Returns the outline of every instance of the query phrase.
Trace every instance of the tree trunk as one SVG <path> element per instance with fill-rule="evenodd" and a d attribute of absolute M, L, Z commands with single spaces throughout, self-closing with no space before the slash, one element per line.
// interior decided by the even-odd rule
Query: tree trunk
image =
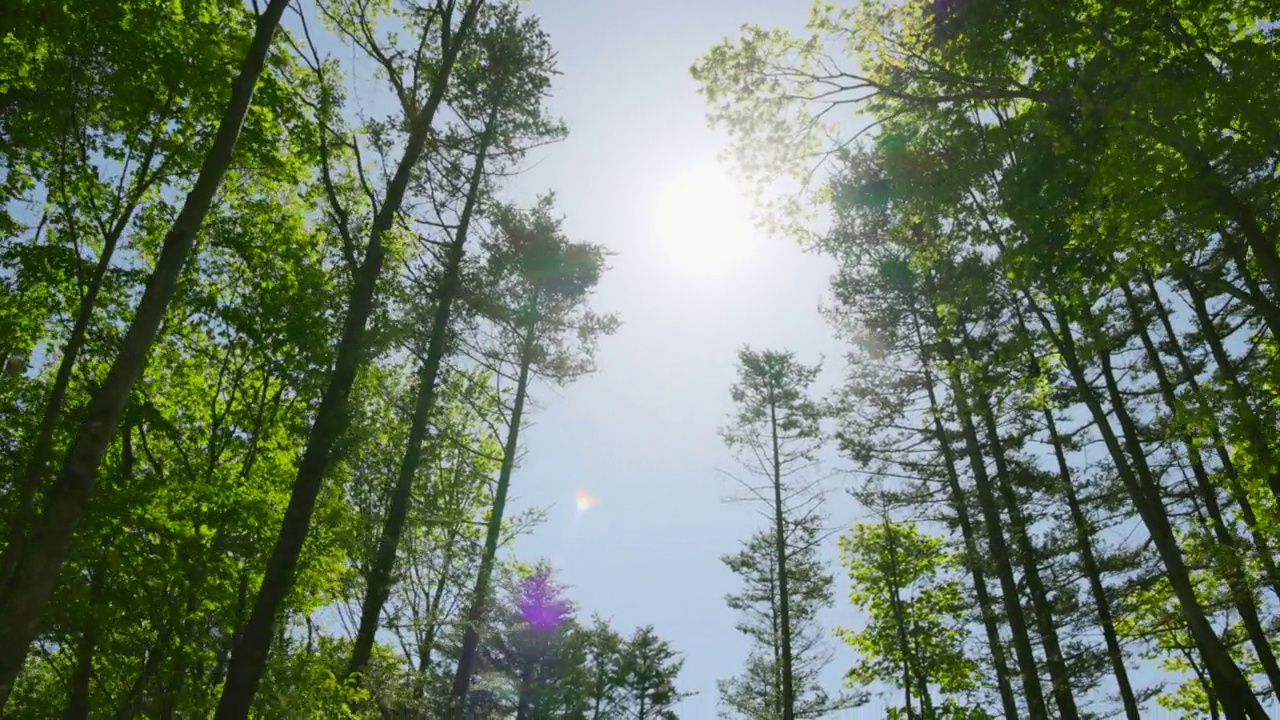
<path fill-rule="evenodd" d="M 425 695 L 427 681 L 429 676 L 430 662 L 435 640 L 441 621 L 438 616 L 443 596 L 448 584 L 448 577 L 452 564 L 453 545 L 457 536 L 452 530 L 445 544 L 446 550 L 445 560 L 441 567 L 427 610 L 427 629 L 419 641 L 416 649 L 418 657 L 417 674 L 414 690 L 414 700 L 422 700 Z"/>
<path fill-rule="evenodd" d="M 769 561 L 769 605 L 769 617 L 771 625 L 771 648 L 773 655 L 773 663 L 771 667 L 772 681 L 771 695 L 768 696 L 773 706 L 774 717 L 780 720 L 783 713 L 782 671 L 779 609 L 778 611 L 777 590 L 776 556 Z"/>
<path fill-rule="evenodd" d="M 1208 310 L 1206 299 L 1200 288 L 1189 279 L 1182 279 L 1197 318 L 1198 324 L 1215 361 L 1218 373 L 1236 407 L 1238 418 L 1244 426 L 1248 442 L 1266 478 L 1269 487 L 1276 501 L 1280 503 L 1280 466 L 1271 450 L 1268 439 L 1270 434 L 1249 399 L 1247 392 L 1236 371 L 1234 362 L 1225 349 L 1223 340 Z"/>
<path fill-rule="evenodd" d="M 985 390 L 980 389 L 975 395 L 979 414 L 982 418 L 988 438 L 988 442 L 996 467 L 995 483 L 1010 519 L 1010 532 L 1022 561 L 1023 573 L 1032 602 L 1032 611 L 1045 653 L 1047 666 L 1052 684 L 1052 692 L 1058 711 L 1057 717 L 1067 720 L 1072 720 L 1079 717 L 1071 686 L 1069 675 L 1061 648 L 1051 606 L 1040 575 L 1036 551 L 1027 530 L 1027 524 L 1021 510 L 1021 504 L 1011 484 L 1010 474 L 995 416 Z"/>
<path fill-rule="evenodd" d="M 1055 332 L 1052 324 L 1025 288 L 1022 292 L 1029 307 L 1035 312 L 1054 343 L 1084 399 L 1110 453 L 1117 471 L 1157 550 L 1188 625 L 1188 631 L 1195 640 L 1211 677 L 1225 707 L 1235 708 L 1254 720 L 1266 720 L 1265 712 L 1250 688 L 1246 679 L 1211 626 L 1197 597 L 1158 487 L 1153 481 L 1134 432 L 1135 428 L 1123 404 L 1107 352 L 1100 353 L 1099 360 L 1114 412 L 1125 436 L 1125 443 L 1132 457 L 1132 465 L 1103 408 L 1085 374 L 1064 308 L 1055 300 L 1054 305 L 1059 331 Z"/>
<path fill-rule="evenodd" d="M 1240 544 L 1224 519 L 1216 488 L 1209 479 L 1196 440 L 1179 427 L 1178 432 L 1188 453 L 1188 462 L 1206 510 L 1215 541 L 1227 550 L 1222 555 L 1223 572 L 1235 606 L 1252 644 L 1275 692 L 1280 692 L 1280 668 L 1262 623 L 1253 590 L 1240 565 Z M 1168 377 L 1161 357 L 1143 320 L 1140 306 L 1127 284 L 1120 284 L 1134 326 L 1141 340 L 1159 387 L 1176 425 L 1182 425 L 1177 415 L 1178 402 L 1176 391 Z"/>
<path fill-rule="evenodd" d="M 783 720 L 795 720 L 795 704 L 790 613 L 790 600 L 788 582 L 786 529 L 782 490 L 781 452 L 779 444 L 778 424 L 772 383 L 769 392 L 770 427 L 774 500 L 775 552 L 777 557 L 780 628 L 780 643 Z"/>
<path fill-rule="evenodd" d="M 393 490 L 372 568 L 369 573 L 359 626 L 347 672 L 348 676 L 359 673 L 369 661 L 384 606 L 389 596 L 397 554 L 408 512 L 415 480 L 421 462 L 428 423 L 437 398 L 437 381 L 447 345 L 453 303 L 460 288 L 460 279 L 469 226 L 480 195 L 486 156 L 496 128 L 497 109 L 495 105 L 482 136 L 469 182 L 468 192 L 454 238 L 448 248 L 426 356 L 420 369 L 415 405 L 405 451 Z"/>
<path fill-rule="evenodd" d="M 485 615 L 490 582 L 498 544 L 506 501 L 518 446 L 518 440 L 529 378 L 535 329 L 532 322 L 525 329 L 520 358 L 520 369 L 498 483 L 488 525 L 485 544 L 467 615 L 463 641 L 451 696 L 454 717 L 463 719 L 466 708 L 466 698 L 474 670 L 479 638 L 479 627 Z"/>
<path fill-rule="evenodd" d="M 908 640 L 905 613 L 903 609 L 900 590 L 901 578 L 898 572 L 897 557 L 897 549 L 893 541 L 893 529 L 887 515 L 883 519 L 891 580 L 889 589 L 890 593 L 889 602 L 897 628 L 897 640 L 902 661 L 904 705 L 908 718 L 913 718 L 912 701 L 912 682 L 913 676 L 910 663 L 911 651 Z"/>
<path fill-rule="evenodd" d="M 1081 558 L 1081 569 L 1086 578 L 1094 601 L 1107 650 L 1109 663 L 1116 681 L 1126 716 L 1130 720 L 1140 720 L 1141 715 L 1125 663 L 1125 657 L 1119 642 L 1112 609 L 1102 578 L 1100 567 L 1094 554 L 1093 545 L 1094 529 L 1087 519 L 1075 490 L 1074 484 L 1063 450 L 1063 446 L 1050 410 L 1045 409 L 1047 427 L 1059 469 L 1059 476 L 1072 521 L 1072 525 Z"/>
<path fill-rule="evenodd" d="M 1081 569 L 1086 578 L 1093 597 L 1113 674 L 1116 680 L 1126 716 L 1130 720 L 1138 720 L 1141 716 L 1125 663 L 1123 651 L 1119 643 L 1112 610 L 1102 579 L 1101 571 L 1093 550 L 1094 529 L 1086 517 L 1076 492 L 1073 478 L 1066 459 L 1063 443 L 1051 410 L 1045 408 L 1044 413 L 1047 430 L 1057 464 L 1060 483 L 1071 516 L 1072 526 L 1081 559 Z"/>
<path fill-rule="evenodd" d="M 300 463 L 282 525 L 244 633 L 232 653 L 225 682 L 215 718 L 219 720 L 239 720 L 246 718 L 267 660 L 277 614 L 292 585 L 300 553 L 310 529 L 311 518 L 333 450 L 346 429 L 348 396 L 363 359 L 366 325 L 373 308 L 375 291 L 385 258 L 383 235 L 393 227 L 414 169 L 422 155 L 436 111 L 444 95 L 450 73 L 484 0 L 473 0 L 468 4 L 451 44 L 444 51 L 443 58 L 422 111 L 414 118 L 402 157 L 372 227 L 364 261 L 358 271 L 351 292 L 347 314 L 329 386 L 323 395 Z"/>
<path fill-rule="evenodd" d="M 1149 136 L 1167 146 L 1182 158 L 1197 176 L 1205 196 L 1220 214 L 1234 222 L 1243 237 L 1245 246 L 1251 251 L 1271 291 L 1267 300 L 1273 307 L 1280 308 L 1280 255 L 1277 251 L 1275 240 L 1260 221 L 1256 212 L 1241 198 L 1200 149 L 1176 134 L 1145 120 L 1139 120 L 1136 125 Z M 1223 235 L 1224 244 L 1236 242 L 1231 236 Z M 1248 268 L 1240 268 L 1246 273 Z"/>
<path fill-rule="evenodd" d="M 1046 407 L 1042 410 L 1048 439 L 1053 448 L 1061 491 L 1066 500 L 1071 518 L 1072 529 L 1080 556 L 1080 568 L 1088 584 L 1097 611 L 1099 624 L 1103 634 L 1109 661 L 1128 720 L 1139 720 L 1141 714 L 1125 663 L 1125 657 L 1119 641 L 1110 600 L 1107 595 L 1093 545 L 1095 529 L 1087 518 L 1079 499 L 1065 451 L 1065 443 L 1058 431 L 1052 410 Z M 1018 332 L 1025 337 L 1031 337 L 1021 310 L 1014 305 Z M 1028 361 L 1038 365 L 1038 359 L 1033 351 L 1028 350 Z"/>
<path fill-rule="evenodd" d="M 931 359 L 925 351 L 918 323 L 915 330 L 918 345 L 921 349 L 921 361 L 936 440 L 941 451 L 953 508 L 957 515 L 967 556 L 966 565 L 970 571 L 994 666 L 998 691 L 1001 698 L 1001 705 L 1006 718 L 1017 718 L 1018 710 L 1009 675 L 1003 640 L 1000 635 L 996 611 L 990 597 L 979 554 L 976 534 L 973 528 L 964 492 L 960 483 L 956 458 L 948 440 L 941 419 L 941 408 L 934 389 L 935 380 L 930 369 Z"/>
<path fill-rule="evenodd" d="M 155 640 L 145 654 L 143 666 L 119 704 L 116 715 L 119 720 L 129 720 L 142 714 L 147 685 L 156 674 L 167 653 L 167 649 L 171 638 L 171 629 L 167 620 L 158 632 Z"/>
<path fill-rule="evenodd" d="M 532 684 L 528 676 L 529 672 L 528 668 L 523 668 L 521 673 L 516 720 L 530 720 L 530 715 L 532 708 Z"/>
<path fill-rule="evenodd" d="M 1012 631 L 1014 646 L 1030 718 L 1047 720 L 1049 716 L 1040 684 L 1038 666 L 1020 601 L 1010 555 L 1001 529 L 1003 525 L 986 468 L 966 391 L 957 376 L 957 358 L 951 343 L 940 339 L 939 345 L 949 369 L 952 396 L 955 402 L 972 471 L 989 546 L 1001 587 L 1003 604 Z"/>
<path fill-rule="evenodd" d="M 929 679 L 920 668 L 923 661 L 923 654 L 920 648 L 921 633 L 913 630 L 912 634 L 914 649 L 914 655 L 917 659 L 916 683 L 924 720 L 937 720 L 938 716 L 935 711 L 929 688 Z"/>
<path fill-rule="evenodd" d="M 8 524 L 7 543 L 0 561 L 0 589 L 7 588 L 23 549 L 27 529 L 33 518 L 38 490 L 52 459 L 54 435 L 70 383 L 73 369 L 82 347 L 115 250 L 142 195 L 150 183 L 141 181 L 115 221 L 103 237 L 103 248 L 76 313 L 71 332 L 64 347 L 37 433 L 34 448 L 26 466 L 19 490 L 19 499 Z M 148 171 L 157 148 L 159 133 L 155 133 L 142 163 L 142 172 Z"/>
<path fill-rule="evenodd" d="M 89 617 L 82 628 L 75 652 L 76 664 L 71 683 L 71 691 L 65 717 L 69 720 L 86 720 L 90 717 L 91 703 L 91 686 L 98 623 L 93 613 L 98 609 L 104 583 L 103 575 L 99 572 L 93 572 L 90 581 L 90 590 Z"/>
<path fill-rule="evenodd" d="M 1262 567 L 1273 593 L 1280 599 L 1280 571 L 1277 567 L 1266 529 L 1260 525 L 1247 491 L 1243 486 L 1212 406 L 1206 397 L 1190 361 L 1184 350 L 1150 272 L 1144 269 L 1142 273 L 1147 288 L 1151 295 L 1151 301 L 1165 333 L 1167 343 L 1172 349 L 1188 386 L 1200 405 L 1204 415 L 1209 421 L 1211 438 L 1233 499 L 1239 506 L 1241 516 L 1252 535 L 1256 550 L 1255 555 Z"/>
<path fill-rule="evenodd" d="M 121 349 L 100 390 L 93 397 L 58 478 L 49 491 L 44 512 L 30 536 L 29 549 L 17 559 L 11 579 L 0 601 L 0 710 L 4 706 L 36 633 L 37 623 L 52 594 L 71 543 L 73 532 L 88 504 L 99 467 L 148 358 L 149 352 L 208 210 L 232 160 L 232 156 L 258 80 L 265 65 L 272 38 L 289 0 L 272 0 L 257 21 L 256 32 L 236 80 L 213 143 L 180 212 L 165 237 L 161 253 L 124 338 Z"/>
<path fill-rule="evenodd" d="M 1273 337 L 1280 337 L 1280 309 L 1262 289 L 1251 271 L 1246 248 L 1222 227 L 1219 231 L 1222 247 L 1232 260 L 1235 266 L 1237 275 L 1248 291 L 1245 302 L 1259 315 Z M 1198 276 L 1207 278 L 1208 273 L 1196 272 Z M 1223 282 L 1230 283 L 1235 281 L 1223 278 Z"/>

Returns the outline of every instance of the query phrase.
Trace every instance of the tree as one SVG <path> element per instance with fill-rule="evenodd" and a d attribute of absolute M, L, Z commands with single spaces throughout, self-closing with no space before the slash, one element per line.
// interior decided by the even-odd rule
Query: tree
<path fill-rule="evenodd" d="M 529 373 L 565 379 L 589 369 L 593 338 L 617 324 L 580 307 L 603 267 L 602 251 L 565 241 L 545 208 L 536 224 L 550 240 L 511 245 L 496 230 L 517 214 L 496 200 L 528 149 L 564 136 L 564 126 L 544 111 L 555 56 L 537 22 L 510 3 L 321 2 L 281 19 L 286 3 L 200 0 L 188 3 L 20 3 L 0 23 L 0 100 L 0 424 L 1 604 L 10 609 L 0 628 L 31 639 L 7 644 L 6 717 L 180 716 L 437 717 L 447 712 L 452 682 L 477 596 L 485 608 L 476 665 L 483 677 L 467 696 L 472 715 L 557 716 L 593 707 L 600 718 L 622 708 L 622 637 L 604 624 L 590 634 L 566 612 L 554 633 L 523 616 L 518 599 L 555 595 L 551 583 L 517 583 L 541 570 L 497 554 L 539 522 L 543 512 L 503 513 L 511 472 L 502 475 L 504 422 L 513 398 L 506 374 L 530 315 L 538 316 Z M 394 110 L 379 118 L 348 101 L 341 69 L 347 47 L 378 68 Z M 650 709 L 671 696 L 658 681 L 644 702 Z M 482 567 L 497 593 L 474 593 Z M 530 296 L 544 313 L 521 314 Z"/>
<path fill-rule="evenodd" d="M 407 513 L 415 475 L 422 458 L 428 419 L 435 403 L 437 378 L 449 343 L 454 303 L 462 291 L 462 275 L 469 229 L 482 198 L 486 163 L 491 152 L 503 157 L 508 164 L 519 160 L 525 147 L 562 135 L 562 128 L 543 119 L 541 104 L 555 66 L 546 38 L 533 20 L 520 21 L 513 5 L 501 8 L 506 15 L 493 30 L 478 39 L 487 55 L 487 78 L 464 78 L 482 84 L 478 104 L 486 116 L 467 183 L 466 198 L 445 251 L 435 294 L 429 337 L 420 369 L 412 423 L 379 543 L 379 549 L 371 573 L 349 672 L 358 672 L 367 660 L 390 589 L 392 572 Z"/>
<path fill-rule="evenodd" d="M 85 510 L 100 466 L 144 366 L 150 349 L 207 212 L 228 169 L 259 78 L 265 66 L 272 39 L 289 0 L 273 0 L 258 19 L 253 40 L 234 83 L 215 138 L 192 189 L 165 238 L 164 246 L 121 345 L 121 352 L 89 406 L 55 484 L 50 489 L 39 522 L 28 531 L 29 541 L 14 542 L 12 537 L 5 553 L 19 556 L 3 563 L 11 569 L 0 595 L 4 619 L 0 623 L 0 642 L 6 650 L 0 654 L 0 708 L 5 703 L 37 631 L 38 618 L 48 603 L 67 555 L 74 530 Z M 31 482 L 43 467 L 46 443 L 38 442 L 37 454 L 32 461 L 33 470 L 25 481 L 24 498 L 32 496 Z M 62 399 L 57 380 L 45 415 L 56 416 Z"/>
<path fill-rule="evenodd" d="M 1128 618 L 1153 614 L 1178 624 L 1187 634 L 1143 635 L 1143 646 L 1172 659 L 1204 688 L 1202 712 L 1242 718 L 1265 717 L 1257 682 L 1277 674 L 1259 593 L 1269 571 L 1274 524 L 1256 511 L 1275 497 L 1273 451 L 1261 432 L 1274 364 L 1266 338 L 1279 328 L 1272 295 L 1277 277 L 1266 167 L 1277 148 L 1274 124 L 1257 113 L 1275 102 L 1274 93 L 1246 94 L 1273 66 L 1251 73 L 1240 62 L 1272 41 L 1266 11 L 1215 3 L 1136 9 L 1060 6 L 1013 12 L 962 3 L 871 3 L 849 8 L 816 5 L 805 39 L 754 27 L 711 51 L 694 69 L 711 106 L 712 120 L 730 129 L 743 170 L 760 180 L 790 179 L 813 191 L 798 196 L 831 209 L 837 230 L 820 242 L 841 264 L 841 318 L 849 332 L 885 344 L 895 355 L 881 367 L 895 391 L 887 398 L 865 385 L 866 414 L 884 419 L 874 443 L 849 444 L 880 467 L 911 469 L 897 498 L 919 515 L 930 514 L 936 480 L 913 453 L 941 459 L 951 518 L 961 534 L 993 656 L 1007 621 L 1028 716 L 1073 716 L 1090 688 L 1089 662 L 1080 663 L 1057 626 L 1064 615 L 1098 640 L 1130 717 L 1141 699 L 1123 669 Z M 1066 544 L 1043 505 L 1080 476 L 1091 480 L 1075 498 Z M 840 112 L 867 109 L 873 126 L 855 143 L 837 127 Z M 1102 553 L 1097 517 L 1136 533 L 1116 550 Z M 807 240 L 805 206 L 784 202 L 774 220 Z M 1082 612 L 1067 567 L 1085 567 L 1094 611 Z M 1178 614 L 1167 615 L 1147 588 L 1164 576 Z M 996 680 L 1007 715 L 1015 705 L 996 661 Z M 846 70 L 829 49 L 845 49 L 860 69 Z M 1000 581 L 1000 598 L 982 587 L 990 572 Z M 1164 167 L 1157 183 L 1138 168 Z M 813 165 L 834 169 L 829 183 Z M 1217 379 L 1226 392 L 1205 391 Z"/>
<path fill-rule="evenodd" d="M 302 170 L 315 159 L 309 137 L 314 117 L 300 112 L 275 125 L 256 116 L 247 121 L 239 158 L 206 218 L 197 250 L 192 256 L 151 349 L 146 367 L 100 469 L 93 501 L 79 524 L 58 588 L 43 616 L 29 666 L 42 662 L 64 676 L 67 662 L 76 668 L 75 692 L 55 686 L 11 711 L 46 715 L 51 707 L 98 716 L 138 713 L 144 707 L 207 714 L 237 627 L 242 621 L 244 584 L 264 558 L 261 530 L 278 522 L 274 504 L 282 472 L 299 446 L 298 428 L 320 377 L 315 363 L 326 354 L 333 334 L 328 299 L 339 287 L 325 230 L 306 221 L 316 186 Z M 58 434 L 65 437 L 94 387 L 101 383 L 129 319 L 128 313 L 177 211 L 165 193 L 148 196 L 120 240 L 128 260 L 111 269 L 68 396 L 70 411 Z M 273 55 L 273 76 L 260 82 L 259 95 L 269 107 L 278 105 L 280 84 L 295 78 L 288 58 Z M 287 611 L 302 612 L 328 590 L 328 579 L 308 570 Z M 238 7 L 232 16 L 204 15 L 189 30 L 200 33 L 234 19 L 249 25 Z M 59 357 L 46 358 L 31 369 L 35 382 L 52 382 Z M 331 542 L 313 544 L 305 559 L 322 567 L 334 557 Z M 43 407 L 7 407 L 4 425 L 14 427 Z M 326 501 L 324 515 L 340 528 L 344 518 Z M 180 134 L 187 121 L 201 122 L 195 113 L 164 131 Z"/>
<path fill-rule="evenodd" d="M 515 462 L 524 407 L 533 373 L 564 383 L 590 370 L 596 338 L 617 328 L 616 317 L 595 315 L 584 306 L 604 270 L 604 252 L 599 246 L 571 242 L 564 237 L 558 220 L 551 215 L 553 198 L 549 195 L 530 211 L 501 208 L 495 220 L 497 234 L 489 240 L 483 284 L 472 301 L 494 324 L 496 339 L 495 360 L 510 358 L 517 369 L 513 399 L 494 503 L 489 517 L 485 543 L 468 607 L 467 625 L 452 692 L 453 713 L 460 718 L 465 712 L 479 638 L 479 626 L 486 612 L 492 568 Z"/>
<path fill-rule="evenodd" d="M 377 286 L 388 253 L 384 237 L 395 225 L 412 176 L 425 149 L 436 112 L 444 98 L 453 67 L 473 32 L 483 0 L 474 0 L 465 4 L 454 28 L 454 5 L 440 6 L 427 12 L 419 29 L 425 43 L 435 24 L 449 31 L 439 33 L 439 65 L 422 98 L 402 98 L 409 130 L 403 153 L 372 223 L 362 260 L 351 285 L 345 322 L 330 381 L 314 419 L 306 447 L 302 455 L 284 521 L 242 638 L 232 653 L 217 717 L 224 719 L 245 717 L 266 663 L 278 609 L 292 586 L 298 560 L 311 525 L 313 512 L 335 445 L 345 431 L 349 393 L 366 353 L 364 340 Z"/>
<path fill-rule="evenodd" d="M 779 586 L 773 531 L 759 531 L 743 544 L 739 552 L 722 556 L 722 562 L 743 580 L 743 590 L 726 596 L 726 604 L 741 615 L 736 628 L 751 640 L 752 649 L 742 675 L 718 682 L 722 712 L 727 717 L 778 718 L 782 715 L 782 674 L 780 636 Z M 788 526 L 789 558 L 793 652 L 792 657 L 793 686 L 797 694 L 795 713 L 798 718 L 820 718 L 861 703 L 861 695 L 831 697 L 823 687 L 821 675 L 832 659 L 833 654 L 817 621 L 817 612 L 832 604 L 832 575 L 825 570 L 818 554 L 825 533 L 817 516 L 812 515 Z"/>
<path fill-rule="evenodd" d="M 741 712 L 759 712 L 761 696 L 771 699 L 772 712 L 779 718 L 816 717 L 842 709 L 848 698 L 829 698 L 817 683 L 816 675 L 830 657 L 817 641 L 816 613 L 831 602 L 831 577 L 823 568 L 815 552 L 822 535 L 818 481 L 806 475 L 816 461 L 816 451 L 822 441 L 820 407 L 807 393 L 820 368 L 799 363 L 790 352 L 740 350 L 737 382 L 730 391 L 736 406 L 732 424 L 721 431 L 727 446 L 736 452 L 750 478 L 737 478 L 746 499 L 760 503 L 769 522 L 769 530 L 753 537 L 739 554 L 721 559 L 747 582 L 746 592 L 726 598 L 730 607 L 746 614 L 738 629 L 750 636 L 764 659 L 748 660 L 748 677 L 752 666 L 772 661 L 777 684 L 772 688 L 733 681 L 721 685 L 722 701 Z"/>
<path fill-rule="evenodd" d="M 966 653 L 968 631 L 965 625 L 963 595 L 958 580 L 946 576 L 956 565 L 939 538 L 925 536 L 913 525 L 894 522 L 886 515 L 880 523 L 859 522 L 840 541 L 841 555 L 851 580 L 851 602 L 867 614 L 867 624 L 859 630 L 841 629 L 837 632 L 860 653 L 860 661 L 848 674 L 855 686 L 887 681 L 903 692 L 903 707 L 889 710 L 906 717 L 928 719 L 953 716 L 948 708 L 957 707 L 955 697 L 977 688 L 977 665 Z M 934 698 L 935 686 L 942 697 Z"/>
<path fill-rule="evenodd" d="M 682 693 L 676 688 L 675 681 L 683 665 L 683 658 L 671 648 L 670 644 L 658 637 L 651 625 L 639 628 L 626 640 L 621 649 L 618 671 L 618 687 L 626 707 L 625 716 L 637 720 L 673 720 L 677 717 L 673 708 L 690 693 Z"/>
<path fill-rule="evenodd" d="M 582 658 L 571 685 L 579 689 L 579 699 L 574 709 L 590 720 L 602 720 L 619 714 L 626 701 L 620 686 L 622 675 L 622 662 L 624 638 L 597 614 L 589 626 L 581 627 L 571 638 Z"/>

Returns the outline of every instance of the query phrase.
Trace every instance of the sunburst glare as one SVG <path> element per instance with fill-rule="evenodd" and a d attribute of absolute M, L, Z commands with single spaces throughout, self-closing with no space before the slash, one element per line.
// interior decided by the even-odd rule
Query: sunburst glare
<path fill-rule="evenodd" d="M 754 246 L 751 210 L 744 188 L 718 164 L 709 163 L 694 167 L 676 175 L 664 184 L 657 195 L 654 210 L 654 238 L 658 250 L 681 271 L 701 275 L 722 274 L 750 257 Z"/>

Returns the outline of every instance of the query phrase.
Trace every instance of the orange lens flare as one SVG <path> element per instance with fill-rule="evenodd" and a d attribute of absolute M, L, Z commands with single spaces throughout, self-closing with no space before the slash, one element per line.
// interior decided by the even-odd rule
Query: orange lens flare
<path fill-rule="evenodd" d="M 597 498 L 587 491 L 579 489 L 575 494 L 575 503 L 576 507 L 579 512 L 584 512 L 598 504 Z"/>

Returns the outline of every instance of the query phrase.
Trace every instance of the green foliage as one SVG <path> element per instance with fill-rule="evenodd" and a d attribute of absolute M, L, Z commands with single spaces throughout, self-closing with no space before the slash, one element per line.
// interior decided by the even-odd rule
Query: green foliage
<path fill-rule="evenodd" d="M 517 349 L 529 342 L 527 356 L 531 371 L 561 384 L 594 370 L 594 354 L 599 337 L 615 333 L 620 323 L 616 315 L 594 313 L 587 304 L 604 273 L 607 251 L 600 245 L 570 241 L 563 233 L 562 220 L 554 215 L 554 195 L 545 195 L 528 210 L 503 205 L 494 210 L 494 234 L 484 242 L 487 255 L 472 302 L 477 311 L 496 326 L 499 337 Z"/>
<path fill-rule="evenodd" d="M 847 674 L 849 684 L 858 687 L 880 682 L 892 684 L 933 712 L 932 688 L 945 695 L 966 693 L 978 687 L 978 664 L 967 656 L 968 629 L 965 622 L 966 603 L 959 580 L 951 575 L 958 563 L 949 555 L 941 538 L 924 536 L 915 525 L 886 521 L 879 523 L 859 523 L 840 539 L 841 556 L 851 582 L 850 602 L 866 614 L 866 624 L 859 630 L 840 628 L 836 633 L 857 651 L 861 659 Z M 911 713 L 907 707 L 898 711 Z"/>
<path fill-rule="evenodd" d="M 947 531 L 964 551 L 955 578 L 974 599 L 992 662 L 982 686 L 999 691 L 1006 715 L 1081 717 L 1063 702 L 1096 697 L 1099 673 L 1115 679 L 1127 717 L 1143 717 L 1140 702 L 1160 689 L 1132 688 L 1125 658 L 1134 652 L 1178 679 L 1159 701 L 1188 714 L 1262 718 L 1266 684 L 1280 681 L 1273 640 L 1280 586 L 1276 563 L 1275 361 L 1273 337 L 1279 329 L 1274 164 L 1280 151 L 1273 110 L 1277 103 L 1274 13 L 1260 3 L 984 3 L 955 1 L 815 3 L 804 37 L 751 27 L 710 51 L 694 68 L 715 124 L 730 131 L 738 164 L 762 189 L 808 182 L 810 205 L 785 204 L 778 225 L 817 245 L 838 263 L 829 317 L 854 346 L 849 386 L 841 395 L 841 449 L 883 488 L 860 496 Z M 817 207 L 832 221 L 820 235 L 807 221 Z M 866 652 L 893 638 L 861 637 Z M 997 658 L 1009 636 L 1015 664 Z M 1051 635 L 1079 638 L 1055 652 Z M 1041 700 L 1037 687 L 1047 676 L 1053 684 Z M 892 680 L 892 662 L 876 671 Z M 998 576 L 999 595 L 985 585 Z"/>
<path fill-rule="evenodd" d="M 445 21 L 456 27 L 461 13 L 429 2 L 307 4 L 278 32 L 225 179 L 201 228 L 107 456 L 24 671 L 1 705 L 6 717 L 193 717 L 213 714 L 283 524 L 300 458 L 330 380 L 358 268 L 385 192 L 373 186 L 435 88 L 444 106 L 423 156 L 409 171 L 406 211 L 383 239 L 392 272 L 379 277 L 347 411 L 349 431 L 334 441 L 334 456 L 276 630 L 250 715 L 263 718 L 436 717 L 447 694 L 462 618 L 494 505 L 509 394 L 494 370 L 462 351 L 482 345 L 482 324 L 529 315 L 537 320 L 537 372 L 562 381 L 591 370 L 595 339 L 616 329 L 617 318 L 587 313 L 582 304 L 604 271 L 604 250 L 564 239 L 548 199 L 527 213 L 497 202 L 502 182 L 534 147 L 563 138 L 566 128 L 543 107 L 555 70 L 555 54 L 539 22 L 515 2 L 486 3 L 475 33 L 459 46 L 459 71 L 448 87 L 434 85 Z M 48 466 L 56 465 L 113 362 L 169 229 L 207 153 L 255 27 L 255 8 L 232 0 L 40 3 L 18 1 L 0 19 L 0 284 L 0 493 L 6 540 L 23 501 L 22 472 L 33 457 L 62 358 L 70 358 L 60 412 L 54 412 Z M 462 276 L 467 309 L 510 310 L 459 320 L 450 340 L 379 639 L 359 684 L 345 680 L 350 610 L 359 607 L 407 433 L 416 363 L 441 286 L 436 241 L 456 230 L 484 119 L 495 118 L 477 194 L 478 251 Z M 683 695 L 674 686 L 681 660 L 651 629 L 625 640 L 604 623 L 581 629 L 568 612 L 553 643 L 515 616 L 494 619 L 493 671 L 499 675 L 525 666 L 498 666 L 498 647 L 546 661 L 527 679 L 541 707 L 592 708 L 603 718 L 641 702 L 646 717 L 662 717 Z M 339 62 L 316 51 L 344 38 L 383 72 L 402 114 L 356 122 Z M 543 517 L 534 509 L 500 523 L 499 546 L 509 546 Z M 34 501 L 43 506 L 50 473 L 41 466 Z M 379 35 L 388 17 L 411 29 Z M 502 561 L 497 574 L 513 579 L 519 564 Z"/>

